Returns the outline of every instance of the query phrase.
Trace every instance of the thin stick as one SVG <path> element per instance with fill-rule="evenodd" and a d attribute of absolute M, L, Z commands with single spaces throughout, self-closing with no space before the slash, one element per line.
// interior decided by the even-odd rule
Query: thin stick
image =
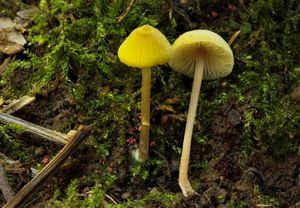
<path fill-rule="evenodd" d="M 36 99 L 35 97 L 27 96 L 28 95 L 24 96 L 17 100 L 11 103 L 0 110 L 0 112 L 8 114 L 12 114 L 17 111 L 21 109 L 25 106 L 35 101 Z"/>
<path fill-rule="evenodd" d="M 76 133 L 73 138 L 70 138 L 69 141 L 63 148 L 45 167 L 29 182 L 12 198 L 9 202 L 5 204 L 3 208 L 11 208 L 20 207 L 29 200 L 38 189 L 42 187 L 40 186 L 50 177 L 52 173 L 60 167 L 69 156 L 76 147 L 82 142 L 84 137 L 86 136 L 89 131 L 89 128 L 81 125 L 78 129 Z"/>
<path fill-rule="evenodd" d="M 150 121 L 150 104 L 151 84 L 151 68 L 145 68 L 143 69 L 142 70 L 142 88 L 141 109 L 141 129 L 140 133 L 139 150 L 139 158 L 137 158 L 141 161 L 144 161 L 149 158 L 149 141 Z"/>
<path fill-rule="evenodd" d="M 14 192 L 11 187 L 10 187 L 8 182 L 5 176 L 5 173 L 2 165 L 0 162 L 0 188 L 3 194 L 5 200 L 7 201 L 11 200 L 14 196 Z"/>
<path fill-rule="evenodd" d="M 135 0 L 131 0 L 131 1 L 126 9 L 118 18 L 117 22 L 120 23 L 123 21 L 123 20 L 128 14 L 133 6 L 135 2 Z"/>
<path fill-rule="evenodd" d="M 115 204 L 117 205 L 117 203 L 112 197 L 107 194 L 104 195 L 109 199 Z"/>
<path fill-rule="evenodd" d="M 68 141 L 68 136 L 65 134 L 48 129 L 29 122 L 10 115 L 3 113 L 0 112 L 0 123 L 9 124 L 14 123 L 12 124 L 16 124 L 24 128 L 26 132 L 29 132 L 37 135 L 41 137 L 60 144 L 66 144 Z"/>
<path fill-rule="evenodd" d="M 179 176 L 179 184 L 181 188 L 184 195 L 185 197 L 190 196 L 196 194 L 196 193 L 191 186 L 189 181 L 188 178 L 188 170 L 190 153 L 192 136 L 194 124 L 196 113 L 199 95 L 201 86 L 204 67 L 202 60 L 198 60 L 195 67 L 194 78 L 192 90 L 187 118 L 186 126 L 185 131 L 183 143 L 181 159 L 180 163 Z"/>
<path fill-rule="evenodd" d="M 239 35 L 241 31 L 240 30 L 236 32 L 235 33 L 230 39 L 228 42 L 229 47 Z"/>

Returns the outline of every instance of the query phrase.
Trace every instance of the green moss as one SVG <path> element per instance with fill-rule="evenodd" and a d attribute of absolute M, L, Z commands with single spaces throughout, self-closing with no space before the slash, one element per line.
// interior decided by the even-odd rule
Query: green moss
<path fill-rule="evenodd" d="M 247 208 L 248 207 L 247 203 L 242 201 L 236 202 L 232 200 L 230 200 L 227 205 L 228 208 Z"/>
<path fill-rule="evenodd" d="M 108 207 L 113 208 L 133 208 L 152 207 L 158 206 L 165 207 L 175 207 L 175 206 L 179 201 L 178 197 L 175 195 L 164 192 L 164 193 L 157 191 L 152 191 L 147 195 L 141 198 L 142 199 L 132 200 L 128 200 L 127 202 L 118 204 L 116 205 L 111 205 Z"/>
<path fill-rule="evenodd" d="M 23 128 L 17 125 L 13 124 L 8 124 L 6 125 L 0 125 L 0 144 L 2 147 L 6 147 L 4 151 L 2 152 L 11 157 L 11 158 L 26 162 L 32 161 L 31 154 L 29 153 L 32 153 L 32 148 L 24 146 L 24 142 L 16 138 L 19 135 L 24 132 Z"/>
<path fill-rule="evenodd" d="M 235 56 L 235 66 L 232 74 L 227 78 L 203 84 L 203 90 L 204 96 L 200 103 L 203 107 L 203 111 L 199 111 L 199 117 L 208 128 L 213 121 L 214 114 L 219 114 L 223 107 L 230 106 L 239 110 L 242 115 L 242 129 L 239 130 L 240 138 L 244 144 L 246 152 L 270 150 L 276 154 L 282 154 L 295 151 L 296 149 L 294 142 L 295 135 L 299 135 L 300 110 L 298 105 L 290 99 L 290 95 L 295 86 L 299 83 L 299 78 L 300 74 L 293 70 L 300 65 L 300 59 L 298 51 L 299 41 L 295 40 L 300 38 L 299 31 L 299 15 L 295 15 L 300 10 L 300 5 L 293 0 L 288 1 L 276 0 L 268 1 L 249 1 L 245 2 L 246 10 L 242 8 L 238 8 L 236 13 L 232 13 L 229 20 L 222 23 L 214 30 L 223 32 L 241 29 L 241 35 L 232 46 Z M 215 92 L 215 96 L 211 98 L 210 93 Z"/>
<path fill-rule="evenodd" d="M 116 179 L 116 176 L 112 174 L 102 175 L 101 179 L 98 177 L 96 181 L 92 187 L 85 187 L 90 190 L 85 193 L 81 193 L 82 187 L 86 184 L 85 181 L 74 180 L 69 184 L 65 193 L 56 188 L 54 196 L 44 207 L 64 207 L 68 208 L 77 207 L 103 207 L 106 203 L 105 199 L 107 190 L 111 187 Z"/>
<path fill-rule="evenodd" d="M 83 198 L 79 196 L 78 192 L 79 180 L 75 180 L 70 183 L 66 192 L 66 197 L 62 199 L 59 199 L 61 195 L 62 194 L 57 191 L 56 192 L 54 198 L 48 203 L 43 207 L 58 207 L 56 208 L 64 207 L 68 208 L 83 207 L 88 207 L 90 208 L 95 207 L 93 208 L 99 207 L 103 207 L 104 200 L 105 196 L 105 192 L 100 184 L 96 184 L 95 186 L 91 188 L 90 193 L 87 193 L 88 197 L 84 200 L 81 199 Z"/>
<path fill-rule="evenodd" d="M 79 188 L 80 184 L 78 180 L 75 180 L 70 183 L 67 189 L 65 195 L 58 191 L 55 192 L 53 199 L 47 203 L 44 207 L 64 207 L 68 208 L 77 207 L 90 207 L 88 208 L 97 207 L 102 207 L 121 208 L 140 207 L 151 206 L 151 204 L 158 204 L 164 207 L 170 207 L 174 206 L 179 202 L 178 197 L 172 194 L 167 193 L 163 193 L 156 190 L 151 191 L 150 193 L 144 196 L 140 199 L 129 199 L 125 202 L 115 204 L 115 202 L 112 202 L 108 195 L 106 194 L 107 188 L 111 186 L 113 181 L 115 180 L 115 177 L 109 176 L 108 175 L 104 178 L 107 180 L 106 183 L 96 183 L 85 196 L 79 193 Z"/>

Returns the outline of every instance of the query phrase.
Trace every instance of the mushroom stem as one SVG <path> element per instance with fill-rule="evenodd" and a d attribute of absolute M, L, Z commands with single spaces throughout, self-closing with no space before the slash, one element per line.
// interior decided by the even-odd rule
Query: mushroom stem
<path fill-rule="evenodd" d="M 192 90 L 187 118 L 186 126 L 185 131 L 183 143 L 181 159 L 179 173 L 179 184 L 182 190 L 183 194 L 187 197 L 196 194 L 196 193 L 191 186 L 189 181 L 188 178 L 188 170 L 190 153 L 191 145 L 191 141 L 192 137 L 193 129 L 196 113 L 198 101 L 201 85 L 203 74 L 204 69 L 204 65 L 202 59 L 198 59 L 195 64 L 194 80 Z"/>
<path fill-rule="evenodd" d="M 150 103 L 151 83 L 151 68 L 143 68 L 142 71 L 142 88 L 141 92 L 142 96 L 141 101 L 141 129 L 140 134 L 139 149 L 138 160 L 140 161 L 144 161 L 149 158 L 149 139 L 150 119 Z"/>

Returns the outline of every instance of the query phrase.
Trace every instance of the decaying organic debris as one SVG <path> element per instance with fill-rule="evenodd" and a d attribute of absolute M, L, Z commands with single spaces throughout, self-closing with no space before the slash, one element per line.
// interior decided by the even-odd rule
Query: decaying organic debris
<path fill-rule="evenodd" d="M 25 48 L 23 48 L 26 43 L 26 41 L 23 35 L 23 33 L 27 30 L 25 29 L 31 21 L 31 20 L 38 10 L 37 7 L 32 7 L 32 8 L 24 10 L 17 12 L 17 17 L 13 20 L 7 17 L 0 17 L 0 50 L 1 52 L 9 55 L 13 55 L 23 50 Z"/>
<path fill-rule="evenodd" d="M 14 23 L 8 18 L 2 18 L 4 17 L 0 18 L 0 51 L 6 54 L 11 55 L 15 54 L 23 50 L 23 47 L 26 43 L 26 41 L 24 37 L 21 32 L 14 27 Z"/>

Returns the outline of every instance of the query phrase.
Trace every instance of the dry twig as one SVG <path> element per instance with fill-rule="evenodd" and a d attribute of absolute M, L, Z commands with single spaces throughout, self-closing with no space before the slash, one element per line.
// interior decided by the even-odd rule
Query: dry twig
<path fill-rule="evenodd" d="M 26 132 L 28 132 L 32 133 L 41 137 L 60 144 L 66 144 L 68 141 L 68 136 L 65 134 L 48 129 L 35 124 L 29 122 L 10 115 L 3 113 L 0 112 L 0 123 L 9 124 L 14 123 L 12 124 L 16 124 L 24 128 Z"/>
<path fill-rule="evenodd" d="M 109 199 L 116 205 L 118 204 L 112 197 L 107 194 L 104 195 Z"/>
<path fill-rule="evenodd" d="M 123 20 L 128 14 L 133 6 L 135 2 L 135 0 L 131 0 L 131 1 L 126 9 L 118 18 L 117 22 L 120 23 L 123 21 Z"/>
<path fill-rule="evenodd" d="M 82 141 L 89 131 L 89 128 L 81 125 L 76 132 L 76 134 L 72 134 L 73 138 L 69 138 L 69 141 L 63 148 L 45 167 L 29 182 L 13 197 L 9 202 L 5 204 L 3 208 L 11 208 L 20 207 L 28 201 L 33 195 L 51 175 L 52 173 L 60 167 L 69 156 L 72 152 Z"/>
<path fill-rule="evenodd" d="M 240 30 L 238 31 L 232 36 L 228 42 L 228 45 L 231 45 L 234 41 L 239 35 L 241 31 Z"/>
<path fill-rule="evenodd" d="M 10 187 L 8 182 L 5 176 L 5 173 L 2 165 L 0 162 L 0 188 L 3 194 L 5 200 L 7 201 L 11 200 L 14 196 L 14 193 L 11 187 Z"/>
<path fill-rule="evenodd" d="M 1 108 L 0 112 L 8 114 L 12 114 L 21 109 L 25 106 L 35 101 L 37 99 L 34 97 L 28 96 L 24 96 L 19 99 L 13 102 L 6 106 L 2 109 Z"/>

